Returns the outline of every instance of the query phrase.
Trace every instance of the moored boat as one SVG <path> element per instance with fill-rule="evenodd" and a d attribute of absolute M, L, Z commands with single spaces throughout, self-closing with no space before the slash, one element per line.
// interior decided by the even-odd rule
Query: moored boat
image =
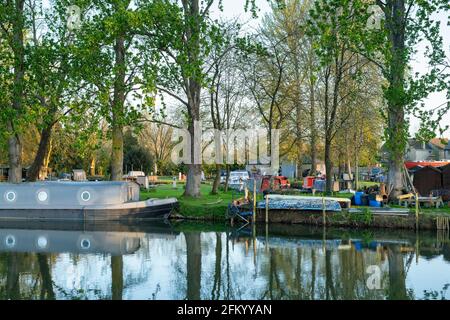
<path fill-rule="evenodd" d="M 163 219 L 168 217 L 178 204 L 176 198 L 139 200 L 139 186 L 132 182 L 36 182 L 34 183 L 10 184 L 4 183 L 0 184 L 0 219 L 51 220 L 84 220 L 88 221 L 99 220 L 157 219 Z"/>
<path fill-rule="evenodd" d="M 274 195 L 270 194 L 268 204 L 269 210 L 285 210 L 308 211 L 327 211 L 338 212 L 342 211 L 341 201 L 346 206 L 351 200 L 347 199 L 328 197 L 317 197 L 307 196 L 285 195 Z M 266 207 L 266 200 L 257 202 L 257 208 L 262 209 Z"/>

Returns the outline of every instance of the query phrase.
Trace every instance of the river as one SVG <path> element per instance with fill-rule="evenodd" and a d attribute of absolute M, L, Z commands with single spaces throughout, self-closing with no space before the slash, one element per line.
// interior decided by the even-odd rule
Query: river
<path fill-rule="evenodd" d="M 0 299 L 382 299 L 449 299 L 450 295 L 447 289 L 450 285 L 450 243 L 448 233 L 434 232 L 416 232 L 393 230 L 359 230 L 314 228 L 302 226 L 277 225 L 239 226 L 232 228 L 223 224 L 205 224 L 188 222 L 174 223 L 150 223 L 134 225 L 112 224 L 94 225 L 0 222 Z"/>

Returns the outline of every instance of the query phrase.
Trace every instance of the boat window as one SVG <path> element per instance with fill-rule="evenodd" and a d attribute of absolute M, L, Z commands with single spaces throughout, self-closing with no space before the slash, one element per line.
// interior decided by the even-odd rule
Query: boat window
<path fill-rule="evenodd" d="M 8 202 L 11 202 L 15 201 L 16 197 L 16 193 L 14 191 L 10 191 L 6 193 L 5 197 Z"/>
<path fill-rule="evenodd" d="M 82 249 L 89 249 L 91 245 L 91 243 L 89 239 L 82 239 L 80 243 Z"/>
<path fill-rule="evenodd" d="M 84 191 L 83 193 L 82 191 L 81 198 L 82 200 L 86 202 L 90 200 L 91 196 L 90 192 L 86 191 Z"/>
<path fill-rule="evenodd" d="M 47 201 L 48 197 L 48 196 L 47 192 L 43 191 L 39 191 L 37 196 L 39 201 L 42 202 L 43 202 Z"/>
<path fill-rule="evenodd" d="M 5 239 L 5 243 L 7 247 L 11 248 L 15 246 L 16 240 L 14 236 L 12 235 L 7 235 Z"/>

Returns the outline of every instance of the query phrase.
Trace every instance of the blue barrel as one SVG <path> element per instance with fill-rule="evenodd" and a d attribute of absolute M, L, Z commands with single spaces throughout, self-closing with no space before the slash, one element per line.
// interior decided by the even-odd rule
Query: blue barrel
<path fill-rule="evenodd" d="M 364 192 L 356 192 L 355 195 L 355 205 L 362 205 L 362 197 L 364 194 Z"/>
<path fill-rule="evenodd" d="M 369 200 L 369 206 L 372 207 L 381 207 L 381 202 L 379 201 L 373 200 Z"/>

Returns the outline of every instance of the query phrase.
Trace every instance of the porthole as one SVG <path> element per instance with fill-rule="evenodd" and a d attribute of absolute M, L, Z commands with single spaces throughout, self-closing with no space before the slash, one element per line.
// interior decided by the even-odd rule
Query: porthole
<path fill-rule="evenodd" d="M 46 202 L 48 199 L 48 193 L 45 191 L 39 191 L 37 195 L 37 198 L 39 202 Z"/>
<path fill-rule="evenodd" d="M 91 195 L 89 191 L 83 191 L 81 194 L 81 200 L 86 202 L 90 200 L 91 199 Z"/>
<path fill-rule="evenodd" d="M 80 244 L 81 248 L 87 250 L 85 249 L 89 249 L 91 245 L 91 243 L 89 239 L 81 239 Z"/>
<path fill-rule="evenodd" d="M 10 191 L 6 192 L 4 196 L 6 201 L 9 202 L 14 202 L 16 200 L 17 196 L 15 192 L 13 191 Z"/>
<path fill-rule="evenodd" d="M 44 236 L 39 236 L 37 240 L 37 244 L 38 248 L 43 249 L 47 248 L 48 244 L 48 239 Z"/>
<path fill-rule="evenodd" d="M 15 246 L 16 242 L 16 240 L 14 236 L 12 235 L 7 235 L 5 239 L 5 245 L 9 248 L 13 248 Z"/>

